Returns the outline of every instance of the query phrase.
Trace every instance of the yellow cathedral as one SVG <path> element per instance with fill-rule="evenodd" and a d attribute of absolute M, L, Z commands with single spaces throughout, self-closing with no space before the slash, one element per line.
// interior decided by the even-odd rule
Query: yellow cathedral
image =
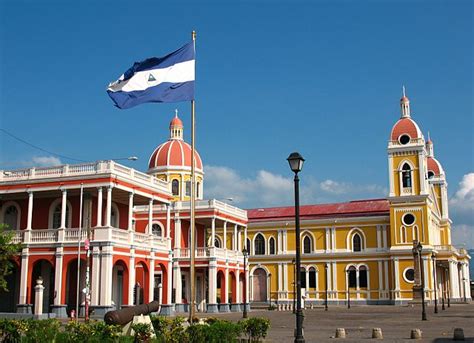
<path fill-rule="evenodd" d="M 308 205 L 300 207 L 302 265 L 301 269 L 302 297 L 306 308 L 323 304 L 326 300 L 330 304 L 344 304 L 348 301 L 363 304 L 405 304 L 417 298 L 418 292 L 414 292 L 423 272 L 425 298 L 429 302 L 459 301 L 469 301 L 471 297 L 469 285 L 469 263 L 470 257 L 464 249 L 456 249 L 451 242 L 451 221 L 449 217 L 446 175 L 440 163 L 434 156 L 433 141 L 425 138 L 416 122 L 411 117 L 409 100 L 404 93 L 400 101 L 401 118 L 393 125 L 388 143 L 388 169 L 389 193 L 387 198 L 352 201 L 343 203 Z M 249 256 L 249 300 L 254 306 L 271 304 L 281 309 L 290 309 L 294 306 L 295 294 L 295 239 L 294 207 L 259 208 L 248 210 L 248 236 L 245 243 Z M 421 259 L 413 254 L 414 241 L 422 244 Z"/>

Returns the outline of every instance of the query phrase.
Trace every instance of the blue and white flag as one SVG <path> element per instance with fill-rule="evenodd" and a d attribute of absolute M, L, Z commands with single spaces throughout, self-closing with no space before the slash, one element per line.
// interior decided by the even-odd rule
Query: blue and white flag
<path fill-rule="evenodd" d="M 155 57 L 147 59 L 141 62 L 137 62 L 129 69 L 116 81 L 110 84 L 107 90 L 109 95 L 119 109 L 127 109 L 143 103 L 154 102 L 177 102 L 194 100 L 195 64 L 195 54 L 194 43 L 190 42 L 179 49 L 163 57 Z"/>

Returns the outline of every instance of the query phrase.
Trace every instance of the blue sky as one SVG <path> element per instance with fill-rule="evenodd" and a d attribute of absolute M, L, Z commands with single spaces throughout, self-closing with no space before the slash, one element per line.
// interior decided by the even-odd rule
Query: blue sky
<path fill-rule="evenodd" d="M 303 202 L 322 202 L 386 196 L 388 183 L 386 147 L 390 129 L 399 117 L 399 100 L 403 83 L 411 100 L 413 116 L 425 134 L 429 131 L 435 144 L 435 154 L 447 172 L 450 196 L 460 209 L 451 212 L 462 238 L 474 241 L 474 178 L 473 145 L 473 10 L 471 1 L 288 1 L 226 2 L 176 2 L 172 6 L 163 2 L 81 1 L 2 1 L 0 7 L 0 127 L 49 151 L 83 160 L 94 160 L 136 155 L 140 160 L 128 164 L 144 171 L 153 148 L 168 138 L 168 123 L 177 107 L 186 126 L 185 136 L 189 139 L 189 104 L 148 104 L 128 110 L 115 109 L 105 91 L 107 85 L 138 60 L 171 52 L 189 40 L 191 30 L 197 30 L 197 146 L 206 167 L 207 196 L 233 197 L 236 204 L 243 207 L 292 204 L 287 186 L 291 177 L 285 158 L 296 149 L 307 159 L 302 176 Z M 47 154 L 24 145 L 0 133 L 0 168 L 5 169 L 58 161 Z M 74 162 L 61 158 L 62 163 Z"/>

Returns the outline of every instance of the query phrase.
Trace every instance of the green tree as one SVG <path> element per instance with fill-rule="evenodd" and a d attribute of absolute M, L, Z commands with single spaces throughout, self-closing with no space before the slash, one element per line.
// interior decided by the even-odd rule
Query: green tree
<path fill-rule="evenodd" d="M 8 226 L 5 224 L 0 224 L 0 289 L 8 292 L 6 277 L 8 275 L 12 272 L 13 264 L 12 260 L 15 255 L 21 251 L 21 244 L 17 244 L 13 243 L 14 232 L 7 230 Z"/>

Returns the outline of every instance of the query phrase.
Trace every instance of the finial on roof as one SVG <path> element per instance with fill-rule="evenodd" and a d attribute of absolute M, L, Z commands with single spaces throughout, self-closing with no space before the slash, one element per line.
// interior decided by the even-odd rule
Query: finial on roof
<path fill-rule="evenodd" d="M 175 118 L 179 117 L 178 116 L 178 109 L 175 109 Z"/>
<path fill-rule="evenodd" d="M 406 97 L 405 87 L 406 86 L 402 85 L 402 93 L 403 97 Z"/>

